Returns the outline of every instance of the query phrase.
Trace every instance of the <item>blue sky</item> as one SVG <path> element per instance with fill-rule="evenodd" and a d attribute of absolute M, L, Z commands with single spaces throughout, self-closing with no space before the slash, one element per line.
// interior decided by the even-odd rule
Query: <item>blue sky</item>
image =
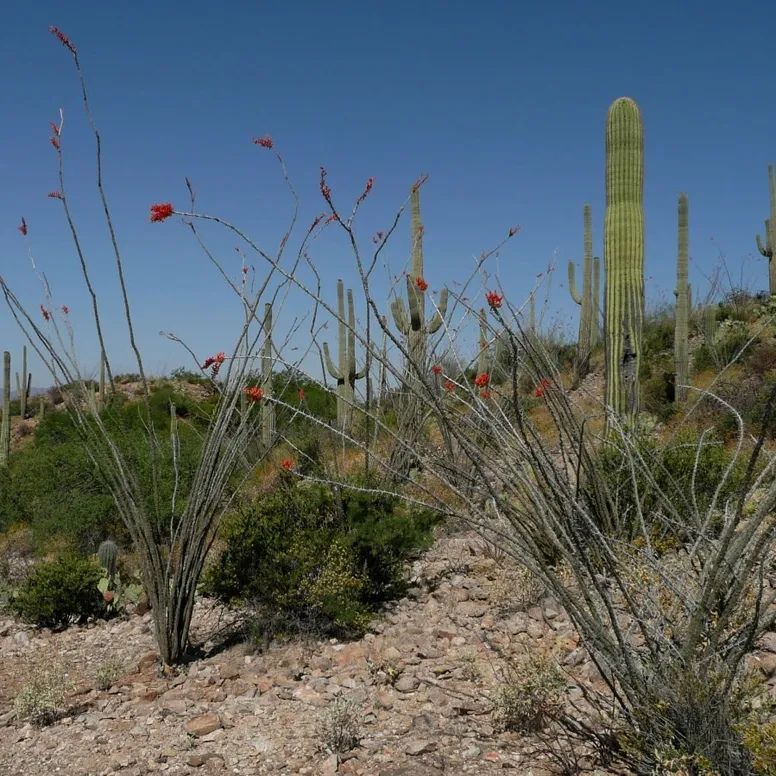
<path fill-rule="evenodd" d="M 736 3 L 493 2 L 306 2 L 207 2 L 57 3 L 40 0 L 6 7 L 0 69 L 5 106 L 0 147 L 0 272 L 33 310 L 43 301 L 26 253 L 30 247 L 55 288 L 57 301 L 71 306 L 80 355 L 87 366 L 95 362 L 87 303 L 59 203 L 45 197 L 56 184 L 56 156 L 49 143 L 49 123 L 64 108 L 68 191 L 103 303 L 113 357 L 120 369 L 131 367 L 110 254 L 94 185 L 93 145 L 81 111 L 77 80 L 67 52 L 48 34 L 48 24 L 59 26 L 79 48 L 95 115 L 103 136 L 106 185 L 119 232 L 141 343 L 151 371 L 160 372 L 188 362 L 184 353 L 157 334 L 162 329 L 179 333 L 202 355 L 226 347 L 238 312 L 182 225 L 148 223 L 148 205 L 157 201 L 187 202 L 183 176 L 193 179 L 201 209 L 233 219 L 266 244 L 277 244 L 291 208 L 271 156 L 250 143 L 254 136 L 272 134 L 301 198 L 301 222 L 306 225 L 321 208 L 317 170 L 325 165 L 337 201 L 351 202 L 371 175 L 376 185 L 359 218 L 363 238 L 386 226 L 420 172 L 430 174 L 422 199 L 427 277 L 433 289 L 467 276 L 479 251 L 498 242 L 512 223 L 523 227 L 496 263 L 509 298 L 523 298 L 551 261 L 559 268 L 549 293 L 547 320 L 575 332 L 576 312 L 565 287 L 565 262 L 581 257 L 583 202 L 592 203 L 595 253 L 600 253 L 604 192 L 604 121 L 608 105 L 622 94 L 635 98 L 645 119 L 646 296 L 653 305 L 672 298 L 676 248 L 676 196 L 689 192 L 691 276 L 697 300 L 722 252 L 735 283 L 762 289 L 768 274 L 753 242 L 768 211 L 766 165 L 776 159 L 776 111 L 772 33 L 776 6 L 761 0 Z M 344 243 L 328 233 L 312 252 L 333 298 L 337 276 L 355 285 L 357 278 Z M 401 272 L 410 245 L 406 220 L 385 253 L 393 272 Z M 6 308 L 0 310 L 4 346 L 18 356 L 22 341 Z M 237 275 L 235 240 L 213 234 L 214 244 Z M 30 225 L 27 243 L 16 230 L 22 215 Z M 33 384 L 48 383 L 36 366 Z"/>

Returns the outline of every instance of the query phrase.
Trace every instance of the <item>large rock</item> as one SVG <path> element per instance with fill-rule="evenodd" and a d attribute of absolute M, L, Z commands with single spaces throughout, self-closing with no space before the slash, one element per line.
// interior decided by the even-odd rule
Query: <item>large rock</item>
<path fill-rule="evenodd" d="M 221 720 L 217 713 L 208 713 L 189 719 L 184 726 L 186 732 L 195 737 L 202 737 L 218 729 L 222 726 Z"/>

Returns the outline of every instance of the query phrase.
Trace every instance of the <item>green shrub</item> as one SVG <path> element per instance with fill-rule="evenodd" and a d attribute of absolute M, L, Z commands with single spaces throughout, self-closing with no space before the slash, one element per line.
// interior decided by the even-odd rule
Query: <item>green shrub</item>
<path fill-rule="evenodd" d="M 434 515 L 426 512 L 411 512 L 396 495 L 353 490 L 346 487 L 339 490 L 303 482 L 295 484 L 287 478 L 283 487 L 253 503 L 243 505 L 223 523 L 221 535 L 226 547 L 220 557 L 206 572 L 203 585 L 206 591 L 226 601 L 246 600 L 271 612 L 285 612 L 288 618 L 308 619 L 335 631 L 358 632 L 365 627 L 372 612 L 381 603 L 400 594 L 404 588 L 403 563 L 413 554 L 430 543 Z"/>
<path fill-rule="evenodd" d="M 21 619 L 45 627 L 60 627 L 101 614 L 104 608 L 103 601 L 97 586 L 103 571 L 95 559 L 66 555 L 51 561 L 42 562 L 35 566 L 16 594 L 11 606 Z"/>

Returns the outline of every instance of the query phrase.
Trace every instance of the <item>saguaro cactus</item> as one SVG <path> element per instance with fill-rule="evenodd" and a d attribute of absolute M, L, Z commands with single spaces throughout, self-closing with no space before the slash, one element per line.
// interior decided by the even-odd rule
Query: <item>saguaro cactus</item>
<path fill-rule="evenodd" d="M 27 417 L 27 408 L 29 396 L 31 388 L 31 374 L 27 372 L 27 347 L 23 345 L 22 368 L 21 372 L 16 372 L 17 397 L 20 404 L 20 414 L 21 418 Z"/>
<path fill-rule="evenodd" d="M 680 403 L 686 400 L 689 369 L 689 355 L 688 348 L 690 307 L 691 299 L 691 288 L 688 282 L 688 198 L 686 194 L 680 194 L 678 200 L 678 237 L 677 282 L 675 292 L 676 299 L 675 318 L 675 340 L 674 344 L 675 362 L 675 402 Z"/>
<path fill-rule="evenodd" d="M 274 441 L 276 425 L 275 412 L 275 406 L 270 400 L 272 393 L 273 361 L 272 344 L 272 307 L 271 303 L 266 303 L 264 317 L 262 325 L 264 334 L 264 341 L 262 353 L 261 385 L 264 399 L 262 403 L 262 442 L 265 448 L 270 448 Z"/>
<path fill-rule="evenodd" d="M 337 425 L 343 433 L 347 433 L 351 427 L 355 394 L 355 382 L 363 378 L 366 371 L 356 371 L 355 342 L 355 316 L 352 289 L 347 289 L 347 325 L 345 315 L 345 297 L 343 280 L 339 279 L 337 283 L 338 325 L 338 368 L 331 359 L 328 343 L 323 344 L 324 357 L 327 369 L 332 378 L 337 381 Z"/>
<path fill-rule="evenodd" d="M 606 382 L 606 404 L 618 414 L 635 417 L 639 409 L 639 371 L 644 311 L 644 222 L 643 199 L 643 130 L 641 114 L 636 103 L 631 98 L 618 98 L 609 108 L 606 126 L 606 206 L 604 230 Z"/>
<path fill-rule="evenodd" d="M 756 241 L 758 249 L 762 255 L 768 259 L 769 269 L 769 291 L 770 295 L 776 295 L 776 260 L 775 256 L 776 250 L 776 170 L 773 165 L 768 165 L 770 213 L 765 222 L 765 234 L 762 240 L 760 234 L 756 235 Z"/>
<path fill-rule="evenodd" d="M 420 220 L 419 187 L 416 183 L 411 190 L 412 229 L 412 271 L 407 276 L 408 309 L 400 298 L 393 299 L 391 307 L 396 327 L 407 338 L 409 359 L 407 366 L 407 379 L 410 384 L 417 386 L 425 375 L 428 367 L 426 350 L 427 336 L 437 331 L 442 324 L 446 313 L 448 297 L 448 291 L 445 287 L 440 292 L 437 310 L 427 323 L 425 313 L 425 295 L 427 284 L 424 275 L 423 246 L 423 227 Z"/>
<path fill-rule="evenodd" d="M 570 260 L 568 264 L 568 283 L 571 296 L 574 302 L 580 306 L 580 315 L 577 354 L 575 369 L 577 380 L 582 380 L 588 372 L 593 338 L 593 328 L 597 326 L 597 321 L 594 316 L 595 304 L 593 296 L 593 272 L 591 211 L 589 203 L 583 206 L 583 284 L 581 294 L 577 289 L 575 275 L 575 264 Z"/>
<path fill-rule="evenodd" d="M 0 427 L 0 466 L 7 466 L 10 453 L 10 404 L 11 382 L 11 355 L 9 351 L 4 351 L 3 362 L 3 394 L 2 417 L 2 424 Z"/>

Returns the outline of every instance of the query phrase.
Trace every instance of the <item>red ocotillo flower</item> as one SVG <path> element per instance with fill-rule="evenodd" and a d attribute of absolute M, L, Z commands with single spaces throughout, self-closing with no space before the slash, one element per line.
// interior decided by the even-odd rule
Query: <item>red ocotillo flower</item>
<path fill-rule="evenodd" d="M 295 461 L 291 458 L 284 458 L 280 463 L 281 469 L 285 471 L 291 471 L 296 467 Z"/>
<path fill-rule="evenodd" d="M 53 135 L 58 137 L 61 133 L 61 129 L 57 124 L 53 122 L 49 122 L 52 130 Z"/>
<path fill-rule="evenodd" d="M 372 240 L 374 244 L 378 244 L 383 240 L 384 236 L 384 232 L 382 231 L 378 231 L 373 235 Z"/>
<path fill-rule="evenodd" d="M 55 135 L 50 138 L 50 141 L 53 147 L 58 151 L 60 150 L 60 142 L 58 136 Z"/>
<path fill-rule="evenodd" d="M 485 372 L 477 375 L 474 381 L 475 386 L 483 388 L 489 384 L 490 377 L 488 373 Z"/>
<path fill-rule="evenodd" d="M 503 296 L 493 291 L 486 293 L 486 300 L 491 308 L 498 309 L 502 304 L 503 300 Z"/>
<path fill-rule="evenodd" d="M 305 392 L 303 388 L 299 388 L 298 393 L 298 399 L 300 403 L 305 401 L 306 396 Z"/>
<path fill-rule="evenodd" d="M 540 398 L 545 396 L 545 391 L 551 387 L 551 383 L 549 379 L 545 378 L 542 378 L 539 384 L 534 393 L 535 396 Z"/>
<path fill-rule="evenodd" d="M 28 229 L 26 221 L 24 217 L 22 217 L 21 220 L 20 224 L 18 227 L 18 229 L 23 236 L 27 236 L 28 232 Z"/>
<path fill-rule="evenodd" d="M 422 277 L 418 276 L 415 281 L 416 286 L 421 292 L 425 292 L 428 288 L 428 284 L 426 280 Z"/>
<path fill-rule="evenodd" d="M 273 149 L 273 141 L 272 136 L 266 135 L 261 137 L 253 139 L 254 144 L 267 149 Z"/>
<path fill-rule="evenodd" d="M 62 200 L 63 196 L 61 192 L 59 191 L 52 191 L 47 194 L 48 198 L 52 198 Z"/>
<path fill-rule="evenodd" d="M 322 165 L 320 168 L 320 190 L 322 195 L 327 202 L 330 202 L 331 198 L 331 190 L 326 181 L 327 171 Z"/>
<path fill-rule="evenodd" d="M 369 177 L 366 183 L 364 190 L 357 200 L 357 205 L 360 205 L 366 198 L 372 189 L 375 181 L 374 177 Z"/>
<path fill-rule="evenodd" d="M 436 375 L 438 375 L 442 374 L 443 370 L 442 366 L 438 364 L 436 364 L 431 367 L 431 371 Z"/>
<path fill-rule="evenodd" d="M 261 401 L 264 396 L 264 392 L 261 388 L 256 386 L 247 387 L 243 390 L 249 401 L 253 402 L 257 402 Z"/>
<path fill-rule="evenodd" d="M 70 308 L 66 305 L 62 305 L 61 308 L 63 314 L 68 315 L 70 311 Z"/>
<path fill-rule="evenodd" d="M 214 356 L 208 357 L 203 364 L 202 368 L 204 369 L 211 368 L 211 375 L 213 379 L 217 376 L 221 366 L 225 360 L 225 356 L 224 352 L 219 352 Z"/>
<path fill-rule="evenodd" d="M 446 391 L 450 393 L 456 390 L 456 384 L 451 380 L 446 380 L 443 386 L 445 390 Z"/>
<path fill-rule="evenodd" d="M 519 233 L 521 229 L 520 225 L 515 225 L 509 228 L 508 237 L 512 237 Z"/>
<path fill-rule="evenodd" d="M 486 389 L 480 392 L 480 396 L 483 400 L 487 400 L 491 399 L 492 395 L 490 391 Z"/>
<path fill-rule="evenodd" d="M 75 46 L 70 39 L 55 26 L 51 25 L 49 28 L 50 33 L 54 35 L 62 44 L 64 46 L 71 51 L 72 54 L 77 54 L 77 50 Z"/>
<path fill-rule="evenodd" d="M 169 203 L 159 203 L 151 205 L 150 208 L 151 213 L 150 218 L 150 222 L 160 222 L 168 218 L 173 215 L 174 211 L 173 204 Z"/>
<path fill-rule="evenodd" d="M 41 304 L 40 307 L 41 313 L 45 321 L 49 321 L 51 317 L 51 313 L 50 312 L 45 306 Z"/>

